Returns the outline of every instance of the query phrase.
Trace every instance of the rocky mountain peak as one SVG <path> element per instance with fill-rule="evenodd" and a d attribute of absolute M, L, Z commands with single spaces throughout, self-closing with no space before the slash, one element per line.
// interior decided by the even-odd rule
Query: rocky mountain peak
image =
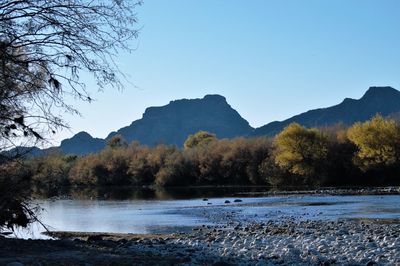
<path fill-rule="evenodd" d="M 400 92 L 393 88 L 389 86 L 373 86 L 368 89 L 362 98 L 363 99 L 379 98 L 383 98 L 395 96 L 400 96 Z"/>

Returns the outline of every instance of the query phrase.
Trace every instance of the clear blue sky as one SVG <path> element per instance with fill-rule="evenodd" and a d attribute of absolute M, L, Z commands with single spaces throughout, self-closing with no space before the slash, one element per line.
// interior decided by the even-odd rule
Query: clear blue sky
<path fill-rule="evenodd" d="M 146 107 L 165 105 L 171 100 L 185 98 L 199 98 L 207 94 L 220 94 L 225 96 L 230 104 L 255 128 L 275 120 L 281 120 L 310 109 L 329 106 L 341 102 L 345 97 L 360 98 L 369 86 L 388 85 L 400 89 L 400 1 L 379 0 L 337 0 L 333 1 L 315 0 L 252 0 L 246 1 L 224 0 L 145 0 L 144 5 L 137 9 L 141 31 L 133 54 L 121 54 L 118 62 L 122 70 L 129 75 L 129 82 L 125 82 L 126 90 L 119 92 L 110 90 L 102 93 L 96 93 L 96 88 L 90 89 L 97 101 L 91 104 L 76 103 L 76 107 L 81 111 L 82 117 L 65 116 L 71 127 L 71 131 L 64 131 L 55 136 L 55 142 L 84 130 L 96 137 L 105 137 L 109 132 L 130 124 L 133 120 L 140 119 Z"/>

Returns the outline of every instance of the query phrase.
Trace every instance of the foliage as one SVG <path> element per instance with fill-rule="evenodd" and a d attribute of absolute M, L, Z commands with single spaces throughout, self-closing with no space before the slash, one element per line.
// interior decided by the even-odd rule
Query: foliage
<path fill-rule="evenodd" d="M 108 147 L 99 153 L 77 158 L 68 174 L 64 176 L 71 185 L 144 185 L 170 186 L 220 184 L 265 184 L 265 180 L 259 171 L 259 165 L 271 151 L 271 143 L 267 138 L 251 139 L 240 138 L 232 140 L 216 140 L 210 145 L 201 145 L 193 148 L 179 149 L 175 146 L 161 145 L 151 148 L 135 142 L 127 146 L 116 146 L 112 148 Z M 51 177 L 52 173 L 48 171 Z"/>
<path fill-rule="evenodd" d="M 217 139 L 215 134 L 210 133 L 206 131 L 200 131 L 193 135 L 189 135 L 189 136 L 186 141 L 185 140 L 184 146 L 186 149 L 195 147 L 202 146 L 206 145 L 213 141 Z"/>
<path fill-rule="evenodd" d="M 153 160 L 150 166 L 150 155 L 151 151 L 148 147 L 144 146 L 144 147 L 137 143 L 134 143 L 129 147 L 134 150 L 134 151 L 129 159 L 129 166 L 128 173 L 131 177 L 132 184 L 137 185 L 150 185 L 154 183 L 155 177 L 155 165 Z"/>
<path fill-rule="evenodd" d="M 125 139 L 124 139 L 122 135 L 115 135 L 117 136 L 113 136 L 107 143 L 107 147 L 112 148 L 110 149 L 117 148 L 126 147 L 128 144 Z"/>
<path fill-rule="evenodd" d="M 28 204 L 30 197 L 30 188 L 29 179 L 30 173 L 21 161 L 14 161 L 0 165 L 0 231 L 5 230 L 3 229 L 13 230 L 18 226 L 26 227 L 31 222 L 37 220 L 36 214 L 38 210 L 38 206 L 33 206 Z"/>
<path fill-rule="evenodd" d="M 58 153 L 54 153 L 41 158 L 34 158 L 31 162 L 30 166 L 33 174 L 31 178 L 33 183 L 37 186 L 41 187 L 45 187 L 50 190 L 50 189 L 54 189 L 59 187 L 64 186 L 69 184 L 68 177 L 69 172 L 73 165 L 76 159 L 76 156 L 68 156 Z"/>
<path fill-rule="evenodd" d="M 371 120 L 363 123 L 357 123 L 348 130 L 348 137 L 358 148 L 355 159 L 356 164 L 360 166 L 361 169 L 366 170 L 396 165 L 399 164 L 400 154 L 400 126 L 393 120 L 385 119 L 378 115 Z"/>
<path fill-rule="evenodd" d="M 190 161 L 186 159 L 184 155 L 178 150 L 176 150 L 166 156 L 163 167 L 161 167 L 155 177 L 155 184 L 162 187 L 167 186 L 184 186 L 192 184 L 195 182 L 195 178 L 190 174 L 190 170 L 193 166 Z"/>
<path fill-rule="evenodd" d="M 77 160 L 77 161 L 70 171 L 69 175 L 66 177 L 68 178 L 70 183 L 76 185 L 93 185 L 97 183 L 97 179 L 95 175 L 95 171 L 94 169 L 101 167 L 101 163 L 99 159 L 99 156 L 95 154 L 91 154 L 89 155 L 84 157 Z"/>
<path fill-rule="evenodd" d="M 318 170 L 322 168 L 327 158 L 329 147 L 329 143 L 327 137 L 320 131 L 316 129 L 308 129 L 299 125 L 299 124 L 294 123 L 286 127 L 282 132 L 278 134 L 275 140 L 276 149 L 275 154 L 275 162 L 280 167 L 295 175 L 303 176 L 303 184 L 308 184 L 317 182 L 317 175 L 321 174 Z"/>
<path fill-rule="evenodd" d="M 160 187 L 218 185 L 268 185 L 280 187 L 317 186 L 374 185 L 399 184 L 397 155 L 398 147 L 398 126 L 392 121 L 377 117 L 363 124 L 357 124 L 348 129 L 340 125 L 322 129 L 308 129 L 297 124 L 291 124 L 274 138 L 242 138 L 215 140 L 183 149 L 162 144 L 152 148 L 134 142 L 128 145 L 118 136 L 109 142 L 113 143 L 100 152 L 79 158 L 55 154 L 30 160 L 31 176 L 34 185 L 44 187 L 59 186 L 63 184 L 93 186 L 156 186 Z M 366 173 L 359 169 L 365 165 L 357 163 L 362 159 L 369 163 L 370 170 Z M 363 145 L 367 145 L 367 151 L 373 151 L 369 157 L 360 157 Z M 396 151 L 386 153 L 375 151 L 372 147 L 379 148 L 385 147 L 383 151 Z M 371 138 L 369 134 L 373 134 L 377 138 Z M 371 172 L 371 167 L 376 170 Z"/>

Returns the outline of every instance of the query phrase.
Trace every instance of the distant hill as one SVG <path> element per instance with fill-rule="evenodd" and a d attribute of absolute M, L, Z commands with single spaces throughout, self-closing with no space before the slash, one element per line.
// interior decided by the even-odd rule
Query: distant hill
<path fill-rule="evenodd" d="M 39 149 L 41 148 L 33 147 L 18 146 L 14 148 L 0 153 L 0 163 L 7 161 L 11 158 L 28 157 L 42 156 L 45 154 L 44 150 Z"/>
<path fill-rule="evenodd" d="M 347 98 L 339 104 L 331 107 L 311 110 L 295 116 L 283 121 L 278 121 L 272 122 L 256 129 L 249 135 L 254 136 L 263 136 L 261 135 L 271 136 L 275 135 L 291 123 L 296 122 L 307 127 L 322 127 L 334 125 L 342 122 L 345 125 L 350 125 L 356 122 L 365 121 L 377 114 L 381 114 L 383 116 L 397 116 L 400 111 L 400 92 L 392 87 L 370 87 L 361 99 L 357 99 L 359 100 Z"/>
<path fill-rule="evenodd" d="M 46 149 L 42 149 L 35 147 L 27 147 L 19 146 L 10 150 L 4 152 L 0 154 L 1 155 L 5 156 L 5 158 L 20 157 L 26 157 L 24 158 L 32 157 L 43 156 L 55 153 L 61 153 L 80 156 L 101 151 L 106 145 L 106 141 L 104 139 L 94 138 L 86 132 L 79 132 L 71 138 L 63 140 L 60 146 L 56 147 L 51 147 Z M 2 156 L 0 156 L 0 161 L 1 163 Z"/>
<path fill-rule="evenodd" d="M 71 138 L 62 141 L 58 149 L 65 154 L 84 155 L 101 151 L 106 145 L 106 140 L 98 138 L 94 138 L 86 132 L 80 132 L 76 134 Z"/>
<path fill-rule="evenodd" d="M 185 99 L 172 101 L 167 105 L 159 107 L 151 107 L 147 108 L 141 119 L 135 121 L 129 126 L 122 128 L 115 132 L 109 133 L 108 139 L 117 134 L 122 135 L 128 142 L 135 141 L 151 146 L 161 143 L 170 144 L 174 144 L 181 147 L 189 134 L 193 134 L 201 130 L 209 131 L 217 135 L 218 138 L 230 138 L 249 135 L 253 129 L 246 120 L 241 117 L 238 112 L 231 107 L 223 96 L 217 95 L 207 95 L 201 99 Z"/>

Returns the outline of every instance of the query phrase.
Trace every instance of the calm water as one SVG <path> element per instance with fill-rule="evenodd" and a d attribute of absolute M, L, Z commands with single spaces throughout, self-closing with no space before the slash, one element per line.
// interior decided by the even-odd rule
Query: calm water
<path fill-rule="evenodd" d="M 178 193 L 174 196 L 168 195 L 148 196 L 136 196 L 125 199 L 95 199 L 86 193 L 86 197 L 74 197 L 74 199 L 38 200 L 39 204 L 45 209 L 41 214 L 42 221 L 48 226 L 50 230 L 63 231 L 114 232 L 127 233 L 165 233 L 182 232 L 190 230 L 195 226 L 206 224 L 227 224 L 227 214 L 231 221 L 238 222 L 256 220 L 278 220 L 290 217 L 297 219 L 319 219 L 328 220 L 362 218 L 393 219 L 400 219 L 400 195 L 380 196 L 319 196 L 315 195 L 295 196 L 245 197 L 246 194 L 237 193 L 229 196 L 222 195 L 218 197 L 214 194 L 205 201 L 203 197 L 196 194 L 192 197 L 182 193 Z M 35 224 L 28 231 L 20 231 L 18 236 L 37 238 L 44 237 L 39 233 L 44 230 Z M 234 199 L 241 199 L 242 202 L 233 203 Z M 232 203 L 224 203 L 227 199 Z"/>

